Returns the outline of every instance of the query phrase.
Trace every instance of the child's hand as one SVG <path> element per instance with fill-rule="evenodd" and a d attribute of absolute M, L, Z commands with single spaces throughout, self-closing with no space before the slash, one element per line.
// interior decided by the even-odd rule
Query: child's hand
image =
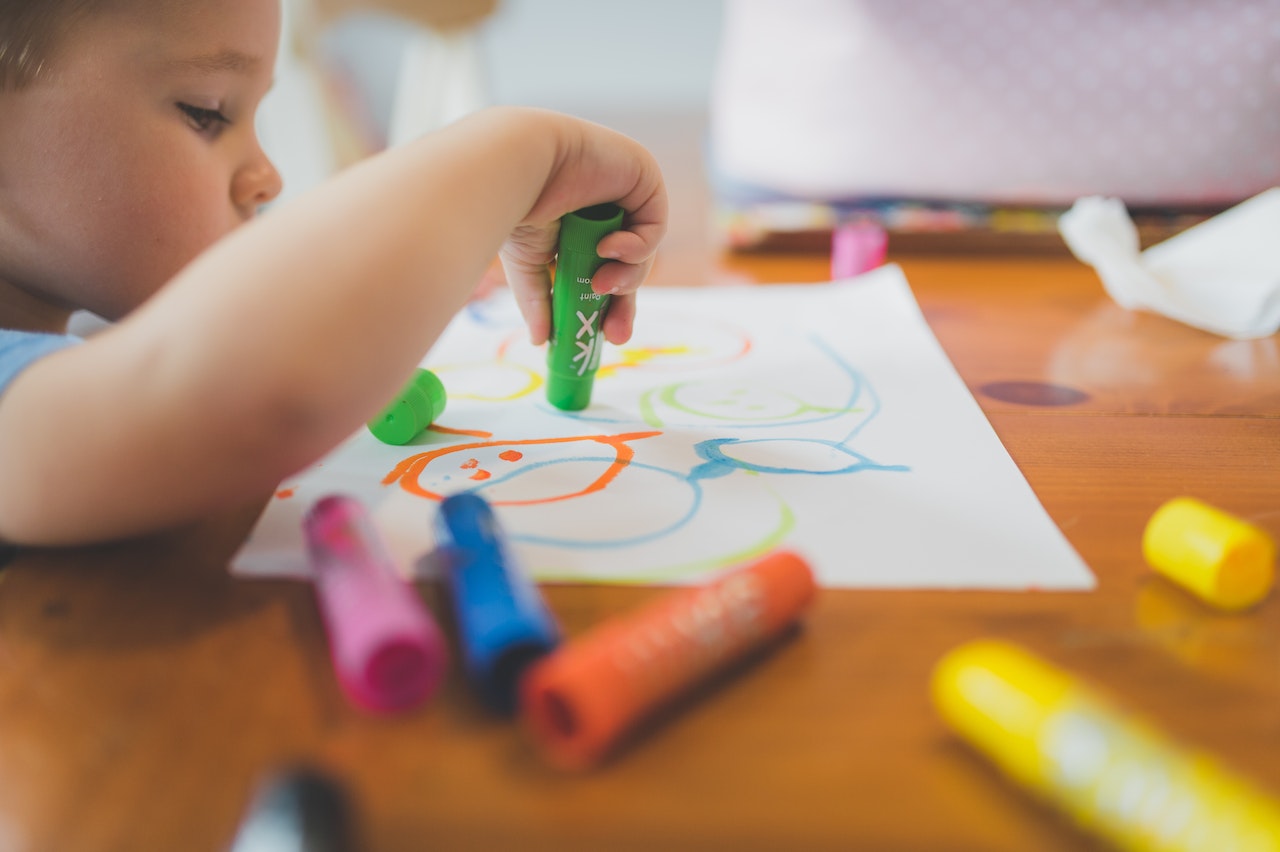
<path fill-rule="evenodd" d="M 656 248 L 666 230 L 667 200 L 662 177 L 655 160 L 642 146 L 625 136 L 596 125 L 549 114 L 544 118 L 555 127 L 559 148 L 557 163 L 533 207 L 502 245 L 500 255 L 507 279 L 530 331 L 531 340 L 535 345 L 547 341 L 550 329 L 550 302 L 551 280 L 548 267 L 556 255 L 560 216 L 595 203 L 616 202 L 626 211 L 623 229 L 603 238 L 597 249 L 600 256 L 612 260 L 600 267 L 593 279 L 594 292 L 613 296 L 602 329 L 610 343 L 621 344 L 630 339 L 635 312 L 634 294 L 652 265 Z"/>
<path fill-rule="evenodd" d="M 642 145 L 601 127 L 551 112 L 498 106 L 349 167 L 326 184 L 233 231 L 186 265 L 172 281 L 107 332 L 34 363 L 6 390 L 0 425 L 0 538 L 20 543 L 65 544 L 129 536 L 187 522 L 261 496 L 329 451 L 385 405 L 471 294 L 498 249 L 535 343 L 546 341 L 550 324 L 550 275 L 561 216 L 586 206 L 614 201 L 627 211 L 623 229 L 601 240 L 597 251 L 610 259 L 593 278 L 596 291 L 615 295 L 603 327 L 606 339 L 618 344 L 630 338 L 635 293 L 651 264 L 668 217 L 665 190 L 656 162 Z M 111 280 L 131 280 L 133 269 L 110 269 Z M 79 417 L 63 417 L 66 399 L 76 399 Z"/>

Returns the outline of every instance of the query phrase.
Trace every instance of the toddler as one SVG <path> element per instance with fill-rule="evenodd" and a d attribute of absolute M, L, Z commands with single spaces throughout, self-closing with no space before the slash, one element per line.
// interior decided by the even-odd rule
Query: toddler
<path fill-rule="evenodd" d="M 281 180 L 254 136 L 255 109 L 270 85 L 279 32 L 278 0 L 45 0 L 0 4 L 0 543 L 42 545 L 89 543 L 159 530 L 265 496 L 280 480 L 320 458 L 382 407 L 396 392 L 467 297 L 496 251 L 536 344 L 549 335 L 549 275 L 560 215 L 590 204 L 616 200 L 627 212 L 626 227 L 598 244 L 606 263 L 594 278 L 595 291 L 614 294 L 604 333 L 615 344 L 630 337 L 635 291 L 647 273 L 666 224 L 666 195 L 658 167 L 641 145 L 603 128 L 558 114 L 509 107 L 482 111 L 428 137 L 354 165 L 320 188 L 255 217 L 256 208 L 278 195 Z M 68 316 L 82 307 L 116 322 L 83 342 L 65 334 Z"/>

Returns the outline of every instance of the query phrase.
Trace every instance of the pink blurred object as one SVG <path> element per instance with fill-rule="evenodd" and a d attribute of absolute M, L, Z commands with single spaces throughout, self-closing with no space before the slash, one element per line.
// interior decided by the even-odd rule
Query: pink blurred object
<path fill-rule="evenodd" d="M 710 102 L 709 161 L 719 181 L 778 197 L 826 201 L 867 199 L 978 202 L 1007 206 L 1067 206 L 1084 195 L 1119 197 L 1128 205 L 1214 207 L 1235 203 L 1280 184 L 1280 8 L 1276 0 L 1205 2 L 1072 0 L 1038 3 L 985 0 L 945 3 L 913 0 L 738 0 L 723 4 L 722 34 Z"/>
<path fill-rule="evenodd" d="M 887 252 L 887 233 L 884 228 L 872 222 L 854 222 L 837 227 L 833 232 L 831 256 L 831 278 L 836 279 L 852 277 L 880 266 L 884 263 Z"/>
<path fill-rule="evenodd" d="M 315 592 L 329 637 L 334 668 L 346 694 L 358 705 L 373 712 L 388 713 L 409 710 L 427 700 L 442 681 L 448 661 L 444 637 L 414 588 L 400 577 L 364 506 L 354 499 L 340 494 L 321 498 L 312 506 L 303 523 L 314 573 Z"/>

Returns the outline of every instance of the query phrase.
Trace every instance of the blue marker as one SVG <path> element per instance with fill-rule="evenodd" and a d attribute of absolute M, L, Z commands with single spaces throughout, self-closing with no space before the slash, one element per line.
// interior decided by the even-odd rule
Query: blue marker
<path fill-rule="evenodd" d="M 560 641 L 560 632 L 534 583 L 516 563 L 501 534 L 496 517 L 487 501 L 473 492 L 463 492 L 443 499 L 436 521 L 437 553 L 443 563 L 465 669 L 484 701 L 501 714 L 514 712 L 519 678 L 529 664 L 554 649 Z"/>

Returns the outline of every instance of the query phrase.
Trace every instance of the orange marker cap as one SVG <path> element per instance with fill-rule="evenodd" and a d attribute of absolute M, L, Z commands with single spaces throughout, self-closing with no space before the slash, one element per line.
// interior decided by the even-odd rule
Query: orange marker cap
<path fill-rule="evenodd" d="M 527 729 L 551 762 L 565 769 L 583 769 L 599 761 L 639 722 L 651 712 L 706 677 L 783 632 L 812 601 L 817 587 L 809 564 L 792 552 L 780 551 L 724 575 L 706 586 L 672 591 L 633 612 L 605 622 L 531 666 L 521 683 L 520 712 Z"/>
<path fill-rule="evenodd" d="M 1145 559 L 1154 569 L 1214 606 L 1232 610 L 1243 609 L 1258 603 L 1267 595 L 1274 581 L 1276 545 L 1262 529 L 1194 498 L 1180 497 L 1166 502 L 1153 515 L 1145 528 L 1142 545 Z"/>

